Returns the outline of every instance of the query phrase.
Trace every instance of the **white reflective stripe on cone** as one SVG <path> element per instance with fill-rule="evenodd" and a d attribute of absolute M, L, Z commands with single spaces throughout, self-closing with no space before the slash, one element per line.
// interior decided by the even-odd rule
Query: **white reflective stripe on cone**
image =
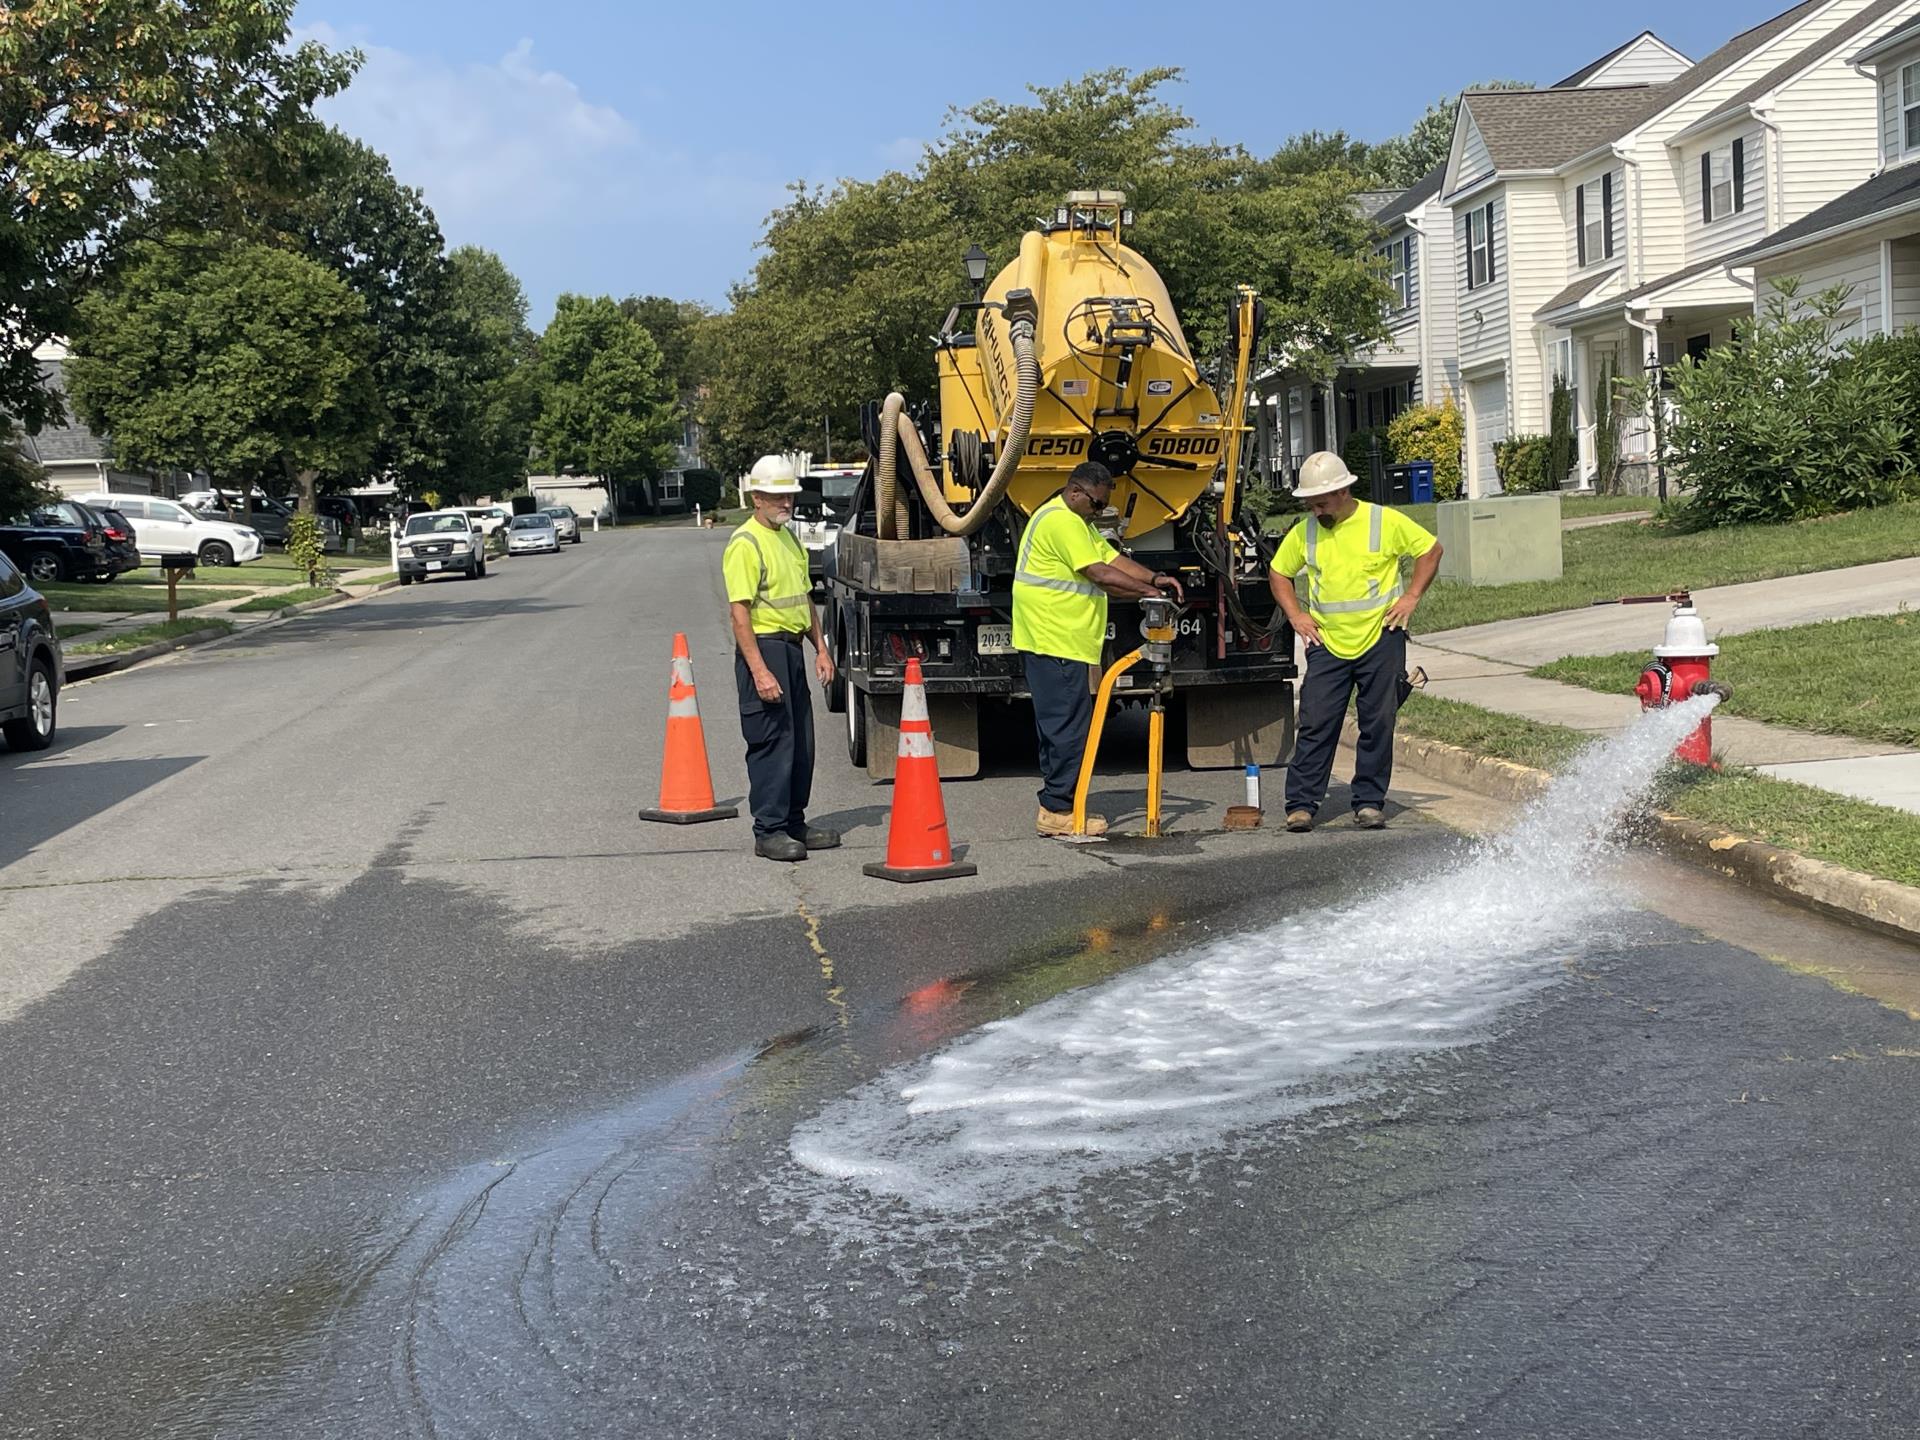
<path fill-rule="evenodd" d="M 924 687 L 919 685 L 910 685 L 905 688 L 902 701 L 901 720 L 903 724 L 915 721 L 925 722 L 930 720 Z"/>
<path fill-rule="evenodd" d="M 935 757 L 935 752 L 932 736 L 924 732 L 902 730 L 900 734 L 898 753 L 898 759 L 931 759 Z"/>
<path fill-rule="evenodd" d="M 669 700 L 669 718 L 698 718 L 697 699 L 690 695 L 683 698 Z"/>
<path fill-rule="evenodd" d="M 690 659 L 680 658 L 674 658 L 671 662 L 673 681 L 691 687 L 694 683 Z"/>

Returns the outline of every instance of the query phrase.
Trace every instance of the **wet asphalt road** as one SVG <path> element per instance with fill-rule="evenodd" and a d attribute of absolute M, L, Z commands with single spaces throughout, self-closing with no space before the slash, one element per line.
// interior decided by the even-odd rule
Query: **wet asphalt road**
<path fill-rule="evenodd" d="M 785 1149 L 792 1127 L 869 1078 L 1037 1001 L 1164 955 L 1458 863 L 1462 842 L 1410 815 L 1384 835 L 1223 836 L 1206 828 L 1230 781 L 1175 775 L 1173 842 L 1075 851 L 1025 836 L 1032 783 L 1012 770 L 947 791 L 957 833 L 982 864 L 982 883 L 875 892 L 856 863 L 883 840 L 884 795 L 824 754 L 819 812 L 851 825 L 849 850 L 780 872 L 741 856 L 741 827 L 638 831 L 655 764 L 666 636 L 687 627 L 699 657 L 722 654 L 705 537 L 604 535 L 562 558 L 512 561 L 486 582 L 412 589 L 69 692 L 67 745 L 46 759 L 0 756 L 0 1257 L 0 1436 L 1226 1435 L 1377 1436 L 1908 1436 L 1920 1411 L 1915 1092 L 1920 1041 L 1909 1018 L 1648 914 L 1623 913 L 1475 1045 L 1419 1058 L 1225 1153 L 1158 1164 L 962 1235 L 901 1218 L 884 1242 L 853 1245 L 813 1222 Z M 721 792 L 741 788 L 722 668 L 701 669 Z M 1132 795 L 1117 775 L 1102 792 L 1121 815 Z"/>

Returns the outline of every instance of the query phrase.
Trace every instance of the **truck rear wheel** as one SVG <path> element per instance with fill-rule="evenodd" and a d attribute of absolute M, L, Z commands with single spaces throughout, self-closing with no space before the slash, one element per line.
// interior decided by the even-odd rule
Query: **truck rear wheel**
<path fill-rule="evenodd" d="M 829 652 L 835 667 L 834 678 L 824 688 L 826 708 L 831 713 L 838 714 L 848 710 L 848 683 L 846 677 L 847 647 L 836 628 L 829 643 Z"/>
<path fill-rule="evenodd" d="M 867 768 L 868 744 L 868 707 L 871 703 L 863 693 L 848 687 L 841 706 L 847 718 L 848 755 L 850 763 L 857 769 Z"/>

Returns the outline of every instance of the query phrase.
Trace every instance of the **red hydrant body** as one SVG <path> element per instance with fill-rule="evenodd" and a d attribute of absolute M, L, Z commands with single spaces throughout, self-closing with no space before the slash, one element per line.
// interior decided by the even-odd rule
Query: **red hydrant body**
<path fill-rule="evenodd" d="M 1689 599 L 1677 605 L 1668 625 L 1664 642 L 1655 648 L 1653 661 L 1645 668 L 1635 689 L 1645 710 L 1685 701 L 1699 690 L 1710 689 L 1725 696 L 1725 688 L 1710 681 L 1710 660 L 1720 649 L 1705 639 L 1704 626 Z M 1709 716 L 1675 748 L 1675 757 L 1690 763 L 1713 767 L 1711 721 Z"/>

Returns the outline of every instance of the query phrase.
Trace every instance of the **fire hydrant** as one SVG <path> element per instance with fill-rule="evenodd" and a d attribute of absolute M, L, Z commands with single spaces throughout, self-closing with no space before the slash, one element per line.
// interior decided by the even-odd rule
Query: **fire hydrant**
<path fill-rule="evenodd" d="M 1697 694 L 1716 694 L 1724 701 L 1731 693 L 1727 686 L 1710 678 L 1710 662 L 1720 648 L 1706 639 L 1704 625 L 1689 596 L 1684 590 L 1668 597 L 1677 602 L 1666 628 L 1663 644 L 1657 645 L 1635 688 L 1645 710 L 1680 703 Z M 1708 716 L 1674 749 L 1677 759 L 1713 769 L 1711 720 Z"/>

